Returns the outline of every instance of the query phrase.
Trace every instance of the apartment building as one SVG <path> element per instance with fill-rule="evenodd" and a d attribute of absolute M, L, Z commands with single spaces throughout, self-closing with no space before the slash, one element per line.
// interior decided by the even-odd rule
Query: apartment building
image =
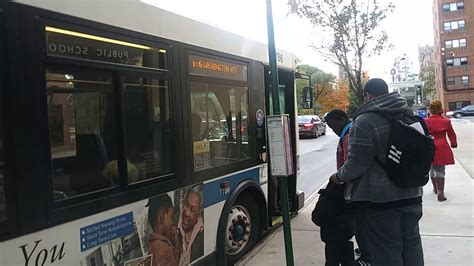
<path fill-rule="evenodd" d="M 433 0 L 433 10 L 434 26 L 435 46 L 434 50 L 435 58 L 435 71 L 438 97 L 446 110 L 454 110 L 470 104 L 474 104 L 474 1 L 470 0 Z"/>

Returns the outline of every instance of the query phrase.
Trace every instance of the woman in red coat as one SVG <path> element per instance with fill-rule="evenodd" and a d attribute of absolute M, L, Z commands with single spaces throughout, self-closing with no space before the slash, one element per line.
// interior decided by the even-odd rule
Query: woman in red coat
<path fill-rule="evenodd" d="M 455 148 L 457 147 L 456 135 L 454 131 L 450 120 L 442 116 L 443 110 L 442 105 L 440 101 L 433 101 L 430 106 L 431 116 L 425 119 L 430 133 L 434 138 L 435 146 L 435 154 L 430 171 L 430 177 L 433 184 L 433 190 L 437 195 L 439 201 L 444 201 L 447 199 L 444 195 L 445 175 L 445 166 L 447 165 L 454 164 L 454 158 L 453 153 L 450 147 Z M 448 137 L 451 144 L 450 146 L 447 141 L 446 134 Z"/>

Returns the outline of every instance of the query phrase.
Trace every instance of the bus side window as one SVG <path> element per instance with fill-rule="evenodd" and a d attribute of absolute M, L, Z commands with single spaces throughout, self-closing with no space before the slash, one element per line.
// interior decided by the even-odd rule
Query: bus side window
<path fill-rule="evenodd" d="M 6 210 L 6 203 L 4 179 L 4 165 L 3 144 L 3 137 L 0 131 L 0 222 L 4 221 L 7 219 Z"/>
<path fill-rule="evenodd" d="M 112 187 L 118 185 L 117 148 L 115 106 L 112 88 L 112 75 L 95 71 L 56 71 L 46 70 L 46 79 L 49 127 L 52 167 L 52 173 L 55 201 L 76 196 L 86 193 Z"/>
<path fill-rule="evenodd" d="M 247 117 L 248 107 L 248 89 L 244 87 L 229 85 L 195 82 L 190 82 L 191 94 L 191 110 L 192 120 L 201 119 L 201 125 L 200 129 L 192 127 L 194 163 L 194 170 L 197 171 L 209 168 L 220 166 L 250 158 L 248 143 L 248 121 Z"/>
<path fill-rule="evenodd" d="M 126 139 L 128 177 L 129 183 L 140 181 L 169 174 L 173 172 L 171 150 L 172 146 L 171 129 L 170 99 L 168 81 L 163 79 L 139 77 L 123 77 L 122 86 L 124 93 L 124 108 Z"/>

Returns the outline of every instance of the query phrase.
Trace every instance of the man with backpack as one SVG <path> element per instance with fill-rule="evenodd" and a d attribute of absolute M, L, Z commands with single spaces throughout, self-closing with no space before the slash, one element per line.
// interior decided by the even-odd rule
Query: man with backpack
<path fill-rule="evenodd" d="M 432 150 L 430 140 L 427 136 L 427 128 L 422 119 L 413 115 L 413 111 L 407 107 L 407 101 L 397 93 L 388 93 L 388 85 L 381 79 L 371 79 L 366 84 L 364 88 L 365 103 L 360 106 L 354 115 L 354 120 L 349 137 L 349 152 L 348 159 L 338 171 L 331 176 L 331 181 L 337 184 L 345 184 L 345 199 L 357 207 L 357 221 L 363 228 L 364 237 L 367 241 L 371 265 L 424 265 L 422 245 L 419 230 L 419 221 L 422 216 L 422 187 L 428 180 L 427 176 L 418 173 L 424 173 L 429 155 L 424 155 L 420 159 L 422 167 L 417 167 L 415 151 L 411 150 L 405 151 L 405 147 L 416 147 L 421 141 L 417 143 L 403 143 L 419 138 L 427 143 L 427 150 Z M 414 123 L 418 125 L 414 127 L 406 126 Z M 400 132 L 397 137 L 391 132 Z M 413 169 L 412 173 L 406 171 L 406 169 Z M 408 136 L 403 136 L 406 131 Z"/>

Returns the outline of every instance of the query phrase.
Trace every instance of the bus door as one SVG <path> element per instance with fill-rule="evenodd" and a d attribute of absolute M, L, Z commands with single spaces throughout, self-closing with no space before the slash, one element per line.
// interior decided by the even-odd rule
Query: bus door
<path fill-rule="evenodd" d="M 294 84 L 294 72 L 287 70 L 279 69 L 279 98 L 280 114 L 289 114 L 290 120 L 290 131 L 292 148 L 293 166 L 296 170 L 295 173 L 288 178 L 289 209 L 292 214 L 296 214 L 298 210 L 302 207 L 301 200 L 299 202 L 298 198 L 305 195 L 299 195 L 297 188 L 297 137 L 297 133 L 295 124 L 296 110 L 296 96 Z M 269 178 L 268 192 L 269 198 L 268 208 L 273 217 L 281 215 L 280 214 L 281 209 L 279 203 L 278 181 L 276 177 L 272 177 L 269 169 L 268 174 Z M 270 83 L 271 76 L 269 73 L 269 67 L 265 65 L 265 91 L 267 115 L 274 115 Z"/>

